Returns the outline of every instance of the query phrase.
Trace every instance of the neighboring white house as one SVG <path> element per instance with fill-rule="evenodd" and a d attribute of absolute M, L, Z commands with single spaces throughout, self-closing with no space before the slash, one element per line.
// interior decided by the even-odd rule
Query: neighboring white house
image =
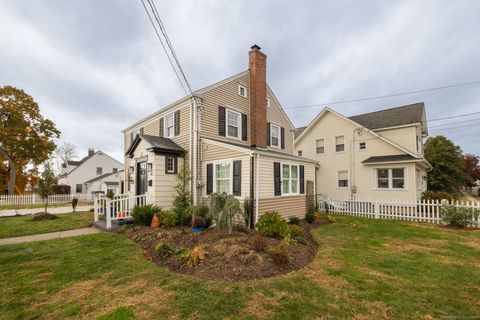
<path fill-rule="evenodd" d="M 62 172 L 59 177 L 58 184 L 63 185 L 70 185 L 72 194 L 91 194 L 92 190 L 94 191 L 97 189 L 91 187 L 87 190 L 87 181 L 91 184 L 92 180 L 103 176 L 105 178 L 113 173 L 117 173 L 123 169 L 123 164 L 101 151 L 94 152 L 94 149 L 89 149 L 87 156 L 79 161 L 67 161 L 67 163 L 62 165 Z M 115 182 L 110 180 L 105 180 L 108 182 Z M 118 184 L 118 174 L 117 176 L 117 180 L 115 180 Z"/>
<path fill-rule="evenodd" d="M 123 174 L 123 170 L 119 170 L 121 171 L 107 173 L 92 179 L 84 183 L 85 189 L 85 194 L 102 195 L 106 195 L 109 190 L 113 191 L 114 195 L 118 195 L 122 193 L 121 186 L 122 181 L 121 177 Z"/>
<path fill-rule="evenodd" d="M 316 173 L 316 193 L 331 196 L 351 196 L 376 198 L 417 199 L 421 197 L 422 192 L 426 190 L 426 171 L 430 170 L 431 166 L 425 159 L 423 155 L 423 140 L 428 136 L 424 104 L 419 103 L 410 105 L 373 112 L 352 117 L 346 117 L 328 108 L 324 109 L 307 127 L 297 129 L 295 143 L 296 154 L 310 159 L 318 161 L 320 165 Z"/>

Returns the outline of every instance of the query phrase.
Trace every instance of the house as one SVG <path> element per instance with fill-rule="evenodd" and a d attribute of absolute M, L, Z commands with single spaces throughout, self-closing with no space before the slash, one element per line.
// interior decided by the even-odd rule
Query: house
<path fill-rule="evenodd" d="M 422 192 L 426 190 L 426 171 L 430 170 L 431 166 L 423 155 L 423 141 L 428 135 L 424 103 L 418 103 L 350 117 L 345 116 L 329 108 L 322 110 L 307 127 L 296 129 L 295 150 L 296 154 L 312 160 L 318 161 L 320 165 L 317 171 L 316 188 L 317 194 L 332 196 L 348 196 L 382 198 L 410 199 L 415 200 L 421 197 Z"/>
<path fill-rule="evenodd" d="M 118 171 L 110 172 L 103 174 L 85 182 L 84 183 L 85 189 L 85 193 L 89 194 L 98 195 L 107 195 L 108 191 L 112 191 L 115 195 L 119 195 L 123 193 L 122 186 L 122 180 L 121 176 L 123 175 L 123 169 Z"/>
<path fill-rule="evenodd" d="M 87 185 L 91 183 L 95 179 L 100 177 L 105 178 L 112 173 L 116 173 L 124 168 L 123 164 L 101 151 L 96 152 L 91 147 L 88 151 L 88 155 L 79 161 L 68 160 L 67 163 L 62 164 L 62 171 L 58 179 L 58 184 L 70 186 L 72 194 L 92 194 L 92 188 L 87 189 Z"/>
<path fill-rule="evenodd" d="M 189 184 L 195 205 L 204 201 L 210 194 L 224 192 L 235 195 L 241 201 L 248 197 L 253 203 L 252 223 L 267 211 L 277 211 L 285 217 L 295 216 L 304 217 L 307 206 L 307 193 L 313 194 L 316 160 L 295 156 L 294 151 L 294 127 L 266 81 L 266 55 L 254 44 L 249 52 L 249 69 L 233 76 L 194 92 L 192 96 L 187 96 L 134 123 L 123 131 L 125 147 L 125 176 L 126 190 L 131 196 L 146 194 L 150 201 L 164 208 L 171 208 L 175 195 L 176 176 L 184 162 L 191 173 Z"/>

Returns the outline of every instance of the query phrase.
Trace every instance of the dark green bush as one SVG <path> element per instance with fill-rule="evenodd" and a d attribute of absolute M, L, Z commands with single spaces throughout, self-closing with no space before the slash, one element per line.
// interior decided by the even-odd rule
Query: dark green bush
<path fill-rule="evenodd" d="M 156 213 L 162 210 L 161 209 L 155 205 L 149 204 L 150 205 L 136 206 L 134 207 L 132 211 L 132 216 L 137 224 L 142 225 L 149 226 L 155 213 Z"/>
<path fill-rule="evenodd" d="M 175 251 L 172 247 L 165 243 L 164 243 L 160 242 L 162 243 L 157 244 L 155 248 L 156 250 L 163 259 L 170 257 L 173 253 L 174 255 Z"/>
<path fill-rule="evenodd" d="M 160 225 L 166 228 L 170 228 L 175 226 L 176 224 L 177 226 L 177 215 L 172 211 L 166 211 L 160 210 L 157 214 L 159 218 L 159 221 Z"/>
<path fill-rule="evenodd" d="M 299 243 L 303 245 L 307 245 L 308 243 L 307 239 L 302 236 L 297 236 L 293 238 L 295 239 L 293 240 L 295 240 Z"/>
<path fill-rule="evenodd" d="M 276 212 L 268 212 L 261 216 L 256 225 L 257 228 L 260 233 L 268 237 L 277 238 L 284 238 L 290 236 L 290 230 L 289 226 L 285 220 Z"/>
<path fill-rule="evenodd" d="M 309 223 L 313 223 L 315 220 L 315 211 L 309 211 L 306 213 L 305 220 Z"/>
<path fill-rule="evenodd" d="M 289 225 L 290 230 L 290 234 L 292 238 L 295 238 L 297 236 L 303 236 L 304 234 L 303 228 L 298 225 Z"/>
<path fill-rule="evenodd" d="M 422 193 L 422 199 L 425 200 L 436 200 L 440 201 L 444 199 L 451 201 L 452 200 L 456 200 L 458 199 L 456 195 L 450 193 L 444 192 L 440 192 L 430 191 L 428 190 Z"/>
<path fill-rule="evenodd" d="M 480 209 L 463 207 L 458 207 L 451 205 L 444 205 L 441 209 L 441 215 L 444 222 L 451 226 L 462 228 L 469 227 L 478 227 L 480 214 Z"/>
<path fill-rule="evenodd" d="M 299 225 L 300 221 L 301 220 L 297 217 L 290 217 L 289 220 L 289 224 Z"/>
<path fill-rule="evenodd" d="M 284 242 L 281 243 L 281 244 L 275 247 L 268 250 L 268 254 L 269 256 L 275 264 L 280 265 L 287 264 L 289 261 L 288 247 L 288 243 Z"/>

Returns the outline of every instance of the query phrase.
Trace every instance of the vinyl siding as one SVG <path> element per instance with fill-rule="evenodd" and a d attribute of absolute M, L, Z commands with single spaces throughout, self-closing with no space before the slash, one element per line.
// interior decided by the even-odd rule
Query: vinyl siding
<path fill-rule="evenodd" d="M 378 131 L 376 133 L 400 145 L 411 152 L 417 154 L 416 146 L 417 132 L 416 126 L 410 126 L 406 127 L 390 129 Z"/>
<path fill-rule="evenodd" d="M 275 211 L 279 213 L 282 217 L 288 220 L 288 218 L 293 217 L 304 218 L 306 213 L 306 195 L 298 195 L 294 196 L 290 196 L 267 198 L 259 198 L 259 217 L 260 217 L 267 212 Z"/>
<path fill-rule="evenodd" d="M 168 209 L 172 208 L 173 201 L 176 195 L 175 189 L 176 181 L 176 174 L 165 174 L 165 157 L 160 155 L 155 155 L 153 165 L 153 176 L 148 173 L 148 180 L 153 180 L 153 189 L 151 193 L 149 189 L 149 195 L 153 194 L 155 204 L 161 207 L 161 208 Z M 180 157 L 178 160 L 178 167 L 180 168 L 183 160 Z"/>
<path fill-rule="evenodd" d="M 283 152 L 288 154 L 293 155 L 294 150 L 293 141 L 293 135 L 292 130 L 295 128 L 292 128 L 288 120 L 282 111 L 281 107 L 278 103 L 273 94 L 270 90 L 267 90 L 267 96 L 270 100 L 270 107 L 267 107 L 267 121 L 276 124 L 285 129 L 285 149 L 278 148 L 272 147 L 268 147 L 268 149 L 274 150 L 279 152 Z"/>

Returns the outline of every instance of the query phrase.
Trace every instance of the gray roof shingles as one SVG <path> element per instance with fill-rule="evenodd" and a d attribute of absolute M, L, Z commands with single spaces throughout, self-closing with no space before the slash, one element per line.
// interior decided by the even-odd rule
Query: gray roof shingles
<path fill-rule="evenodd" d="M 365 164 L 374 163 L 390 162 L 409 161 L 418 161 L 419 159 L 412 156 L 413 155 L 405 154 L 399 154 L 401 155 L 397 155 L 377 156 L 373 156 L 368 158 L 361 162 Z"/>

